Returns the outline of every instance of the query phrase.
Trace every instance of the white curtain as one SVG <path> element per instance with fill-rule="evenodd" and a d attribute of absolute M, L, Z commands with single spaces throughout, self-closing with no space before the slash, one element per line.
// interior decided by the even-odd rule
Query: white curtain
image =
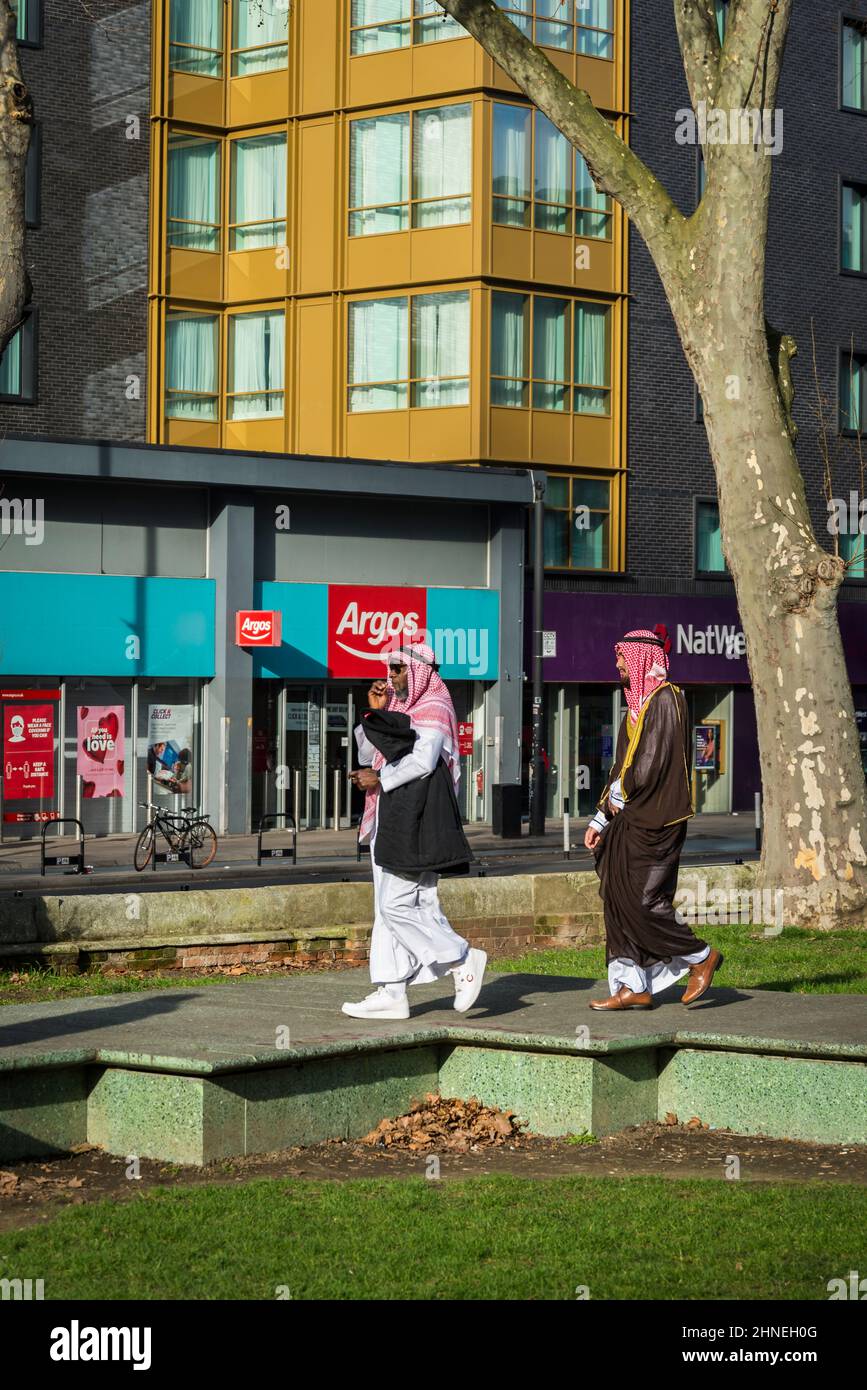
<path fill-rule="evenodd" d="M 469 293 L 459 291 L 420 296 L 413 300 L 412 331 L 414 394 L 413 405 L 425 407 L 465 405 L 469 403 L 470 313 Z"/>
<path fill-rule="evenodd" d="M 562 0 L 536 0 L 536 29 L 535 42 L 539 45 L 570 51 L 572 46 L 572 27 L 570 22 L 572 6 Z"/>
<path fill-rule="evenodd" d="M 864 101 L 865 97 L 864 82 L 865 55 L 867 55 L 867 41 L 851 23 L 844 23 L 843 34 L 843 105 L 860 110 L 864 109 Z"/>
<path fill-rule="evenodd" d="M 471 109 L 469 104 L 432 109 L 414 113 L 413 142 L 413 195 L 415 199 L 434 199 L 439 201 L 416 203 L 414 210 L 415 226 L 427 227 L 469 222 L 470 218 L 471 162 Z"/>
<path fill-rule="evenodd" d="M 217 206 L 219 170 L 219 146 L 217 142 L 185 136 L 170 136 L 168 150 L 168 245 L 194 250 L 219 251 L 219 225 L 220 219 Z"/>
<path fill-rule="evenodd" d="M 220 77 L 222 68 L 221 53 L 208 51 L 222 49 L 222 0 L 170 0 L 170 66 L 177 70 L 203 76 Z"/>
<path fill-rule="evenodd" d="M 359 119 L 351 123 L 350 179 L 350 232 L 351 236 L 396 232 L 407 228 L 409 217 L 409 114 Z"/>
<path fill-rule="evenodd" d="M 240 76 L 281 68 L 287 65 L 288 4 L 280 8 L 281 0 L 234 0 L 234 32 L 233 47 L 237 50 L 251 49 L 255 51 L 235 53 L 233 60 L 233 75 Z"/>
<path fill-rule="evenodd" d="M 168 317 L 166 336 L 166 414 L 171 417 L 213 420 L 217 418 L 217 398 L 218 325 L 216 317 L 203 315 L 178 316 Z"/>
<path fill-rule="evenodd" d="M 536 112 L 535 164 L 535 197 L 543 204 L 555 204 L 559 206 L 543 206 L 537 201 L 535 212 L 536 228 L 564 233 L 570 230 L 572 146 L 561 133 L 541 112 Z"/>
<path fill-rule="evenodd" d="M 284 244 L 286 235 L 286 137 L 282 135 L 269 135 L 233 141 L 233 222 L 255 224 L 233 227 L 231 250 L 244 250 Z"/>
<path fill-rule="evenodd" d="M 529 226 L 531 146 L 530 128 L 531 114 L 529 109 L 495 102 L 493 116 L 493 217 L 496 222 L 513 226 Z"/>
<path fill-rule="evenodd" d="M 281 311 L 231 316 L 231 392 L 256 394 L 237 394 L 230 401 L 230 417 L 236 419 L 251 419 L 283 416 L 284 406 L 284 315 Z"/>
<path fill-rule="evenodd" d="M 463 37 L 467 37 L 467 31 L 441 8 L 437 0 L 415 0 L 414 11 L 416 18 L 414 41 L 418 43 L 434 42 Z"/>
<path fill-rule="evenodd" d="M 495 0 L 498 6 L 508 12 L 508 17 L 523 34 L 532 40 L 532 18 L 533 0 Z"/>
<path fill-rule="evenodd" d="M 613 0 L 584 0 L 583 5 L 576 10 L 576 45 L 578 53 L 606 59 L 613 59 L 613 36 L 611 32 L 599 32 L 614 29 Z"/>
<path fill-rule="evenodd" d="M 536 296 L 534 300 L 533 335 L 533 404 L 535 408 L 562 411 L 568 407 L 567 366 L 567 321 L 568 305 L 565 300 Z"/>
<path fill-rule="evenodd" d="M 850 185 L 843 185 L 842 268 L 861 271 L 865 269 L 862 252 L 863 242 L 863 220 L 865 197 L 859 190 Z"/>
<path fill-rule="evenodd" d="M 609 223 L 610 201 L 607 195 L 598 191 L 590 175 L 585 161 L 580 153 L 576 151 L 575 182 L 575 203 L 581 211 L 576 212 L 576 233 L 580 236 L 606 239 L 609 234 Z"/>
<path fill-rule="evenodd" d="M 408 349 L 408 306 L 405 297 L 353 302 L 349 307 L 349 409 L 353 412 L 405 409 L 407 403 Z"/>
<path fill-rule="evenodd" d="M 411 5 L 410 0 L 352 0 L 351 17 L 353 28 L 350 53 L 357 55 L 389 50 L 407 45 L 410 41 L 410 19 Z M 377 27 L 359 28 L 354 26 L 373 26 Z"/>
<path fill-rule="evenodd" d="M 527 330 L 528 296 L 506 292 L 494 292 L 492 300 L 491 349 L 491 404 L 513 408 L 526 405 L 526 381 L 529 375 L 528 366 L 529 336 Z"/>
<path fill-rule="evenodd" d="M 608 358 L 608 310 L 603 307 L 580 303 L 575 303 L 575 316 L 574 380 L 584 387 L 607 388 L 609 381 Z M 608 390 L 575 390 L 574 411 L 581 413 L 608 414 Z"/>

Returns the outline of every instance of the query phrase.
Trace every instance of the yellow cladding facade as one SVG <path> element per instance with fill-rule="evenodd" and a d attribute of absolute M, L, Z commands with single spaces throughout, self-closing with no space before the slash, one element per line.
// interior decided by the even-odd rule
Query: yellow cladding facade
<path fill-rule="evenodd" d="M 574 205 L 565 230 L 547 230 L 538 209 L 512 198 L 507 218 L 494 211 L 494 119 L 520 123 L 530 104 L 469 36 L 420 43 L 409 0 L 403 45 L 365 53 L 352 25 L 365 11 L 350 0 L 291 0 L 286 21 L 285 66 L 245 73 L 237 7 L 262 5 L 263 0 L 219 0 L 207 53 L 171 13 L 171 0 L 153 6 L 148 430 L 150 441 L 164 444 L 368 458 L 545 467 L 554 476 L 610 481 L 610 530 L 604 569 L 624 568 L 628 250 L 625 219 L 615 203 L 594 224 L 605 235 L 582 236 Z M 411 174 L 398 228 L 372 235 L 349 233 L 377 212 L 354 212 L 350 163 L 353 123 L 403 115 L 409 165 L 420 120 L 451 107 L 470 125 L 469 186 L 455 225 L 426 225 Z M 612 0 L 611 58 L 545 48 L 551 59 L 586 91 L 625 139 L 629 139 L 629 0 Z M 496 381 L 491 338 L 495 307 L 512 313 L 513 322 L 536 323 L 536 300 L 540 323 L 556 309 L 565 325 L 570 365 L 563 383 L 539 382 L 527 327 L 521 381 Z M 285 232 L 279 208 L 266 246 L 240 214 L 233 191 L 236 163 L 272 136 L 286 160 Z M 466 379 L 432 397 L 415 349 L 415 327 L 429 307 L 447 303 L 468 317 Z M 364 369 L 350 365 L 353 306 L 370 301 L 407 336 L 406 360 L 387 392 L 366 386 Z M 282 337 L 283 393 L 239 391 L 233 356 L 247 326 Z M 208 210 L 178 219 L 169 177 L 170 151 L 199 151 L 216 189 Z M 166 358 L 181 360 L 195 328 L 213 358 L 207 396 L 181 393 Z M 587 317 L 605 321 L 605 390 L 579 380 L 577 334 Z M 247 22 L 249 47 L 269 36 Z M 533 0 L 514 0 L 514 7 L 533 14 Z"/>

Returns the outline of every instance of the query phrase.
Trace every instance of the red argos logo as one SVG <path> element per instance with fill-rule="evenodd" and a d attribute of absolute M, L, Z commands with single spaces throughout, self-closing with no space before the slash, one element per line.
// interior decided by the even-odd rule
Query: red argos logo
<path fill-rule="evenodd" d="M 280 647 L 282 640 L 282 613 L 278 611 L 266 611 L 244 610 L 236 613 L 236 629 L 235 640 L 237 646 Z"/>
<path fill-rule="evenodd" d="M 387 648 L 425 632 L 427 592 L 426 588 L 397 588 L 382 586 L 330 585 L 329 589 L 328 646 L 328 670 L 332 677 L 376 677 L 386 675 L 380 655 Z"/>

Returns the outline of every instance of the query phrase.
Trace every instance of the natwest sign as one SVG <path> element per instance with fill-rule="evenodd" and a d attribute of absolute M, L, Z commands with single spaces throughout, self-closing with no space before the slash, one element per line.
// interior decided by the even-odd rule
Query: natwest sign
<path fill-rule="evenodd" d="M 243 610 L 236 613 L 236 622 L 235 641 L 237 646 L 280 647 L 282 640 L 282 613 L 278 611 Z"/>
<path fill-rule="evenodd" d="M 328 670 L 332 677 L 386 677 L 381 657 L 384 651 L 427 630 L 427 589 L 377 586 L 330 585 L 328 599 Z"/>

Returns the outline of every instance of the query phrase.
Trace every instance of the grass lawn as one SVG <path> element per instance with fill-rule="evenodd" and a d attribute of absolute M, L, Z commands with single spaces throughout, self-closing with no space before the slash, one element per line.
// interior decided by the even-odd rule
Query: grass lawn
<path fill-rule="evenodd" d="M 533 1179 L 500 1176 L 441 1182 L 382 1179 L 332 1183 L 274 1180 L 180 1192 L 157 1190 L 128 1201 L 70 1208 L 46 1225 L 0 1236 L 0 1277 L 43 1278 L 46 1299 L 273 1299 L 280 1295 L 297 1299 L 574 1299 L 583 1285 L 594 1299 L 828 1299 L 827 1281 L 860 1266 L 867 1205 L 867 1191 L 857 1186 L 778 1185 L 644 1177 Z"/>
<path fill-rule="evenodd" d="M 828 934 L 795 927 L 785 928 L 780 937 L 763 937 L 762 929 L 744 925 L 706 928 L 708 939 L 723 950 L 727 960 L 717 981 L 723 986 L 805 993 L 867 993 L 867 932 L 843 931 Z M 263 977 L 257 973 L 243 976 L 211 975 L 200 977 L 181 972 L 104 975 L 97 970 L 81 975 L 65 975 L 52 970 L 36 969 L 13 972 L 0 970 L 0 1004 L 33 1002 L 37 1000 L 137 992 L 158 988 L 216 986 Z M 581 950 L 543 950 L 491 961 L 491 970 L 603 979 L 606 973 L 603 947 Z M 287 979 L 285 972 L 273 972 Z"/>

